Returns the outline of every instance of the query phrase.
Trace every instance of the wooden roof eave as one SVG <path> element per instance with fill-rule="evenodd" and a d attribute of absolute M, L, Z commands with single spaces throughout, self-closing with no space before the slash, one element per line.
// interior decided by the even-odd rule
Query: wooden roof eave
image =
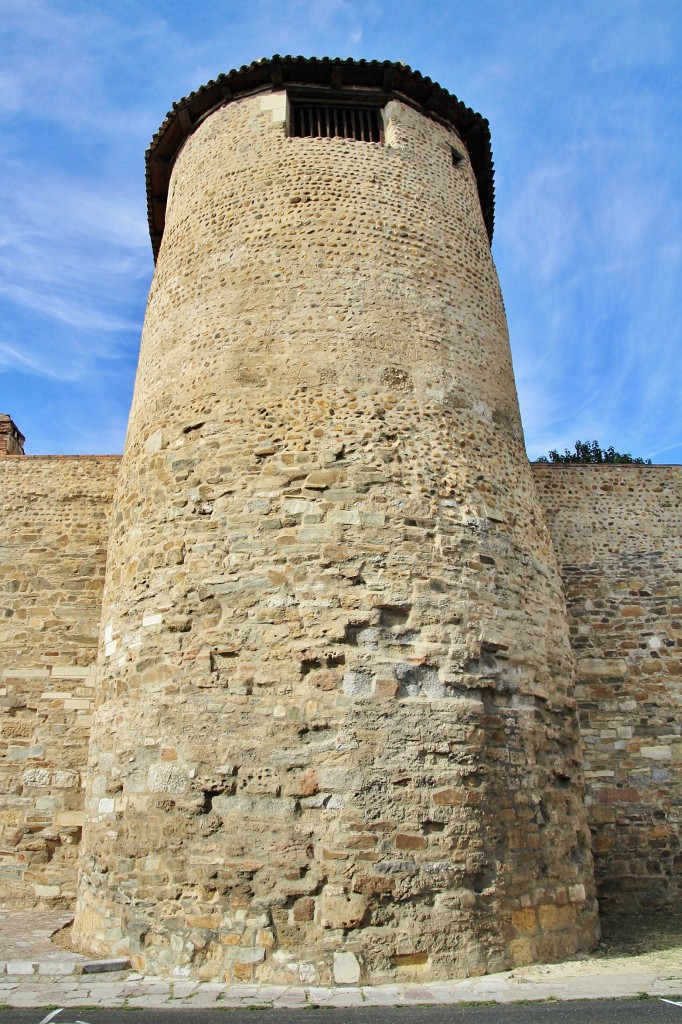
<path fill-rule="evenodd" d="M 173 163 L 185 141 L 208 116 L 232 100 L 278 88 L 323 89 L 336 92 L 369 91 L 383 95 L 383 100 L 395 98 L 456 129 L 467 147 L 476 178 L 484 218 L 490 240 L 493 232 L 494 202 L 493 166 L 488 122 L 430 79 L 402 64 L 322 58 L 282 57 L 277 55 L 270 60 L 262 60 L 220 76 L 176 103 L 153 138 L 146 155 L 146 174 L 150 236 L 155 259 L 160 247 L 165 221 L 165 207 Z"/>

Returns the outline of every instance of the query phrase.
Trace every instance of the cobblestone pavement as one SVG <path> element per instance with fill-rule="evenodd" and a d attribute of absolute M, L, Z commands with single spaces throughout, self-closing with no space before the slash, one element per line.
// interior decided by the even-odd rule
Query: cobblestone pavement
<path fill-rule="evenodd" d="M 682 948 L 628 957 L 598 958 L 522 968 L 499 974 L 444 983 L 353 987 L 246 985 L 217 984 L 186 979 L 143 976 L 128 969 L 111 970 L 120 965 L 113 962 L 93 961 L 82 955 L 66 951 L 52 945 L 49 936 L 69 922 L 71 914 L 45 911 L 0 911 L 0 1005 L 16 1007 L 80 1007 L 209 1008 L 326 1006 L 330 1007 L 431 1005 L 490 1001 L 505 1002 L 551 999 L 617 998 L 647 994 L 656 998 L 682 995 Z"/>

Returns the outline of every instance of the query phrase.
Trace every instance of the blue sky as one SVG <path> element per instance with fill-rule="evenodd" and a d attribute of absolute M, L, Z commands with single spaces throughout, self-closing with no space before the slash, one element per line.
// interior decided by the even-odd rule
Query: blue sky
<path fill-rule="evenodd" d="M 0 131 L 0 411 L 9 412 L 27 437 L 27 454 L 114 453 L 122 451 L 147 292 L 153 269 L 145 210 L 144 151 L 172 103 L 216 75 L 273 53 L 401 60 L 428 75 L 490 120 L 497 193 L 494 253 L 505 299 L 529 456 L 589 439 L 661 462 L 682 462 L 682 2 L 678 0 L 358 0 L 167 0 L 0 0 Z"/>

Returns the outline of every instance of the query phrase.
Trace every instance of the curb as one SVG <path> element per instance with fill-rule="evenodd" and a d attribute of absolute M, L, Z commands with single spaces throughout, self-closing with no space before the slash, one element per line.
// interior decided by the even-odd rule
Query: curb
<path fill-rule="evenodd" d="M 144 976 L 130 970 L 128 961 L 6 961 L 2 965 L 5 970 L 0 976 L 0 1003 L 6 1006 L 32 1008 L 58 1005 L 63 1008 L 86 1006 L 161 1009 L 259 1008 L 432 1006 L 461 1004 L 591 1000 L 678 997 L 682 992 L 682 970 L 671 971 L 571 974 L 508 972 L 450 982 L 372 986 L 229 985 L 222 983 Z"/>
<path fill-rule="evenodd" d="M 50 978 L 66 977 L 73 976 L 130 972 L 131 968 L 130 960 L 122 959 L 96 961 L 89 961 L 75 958 L 71 960 L 61 960 L 53 959 L 41 961 L 17 960 L 0 961 L 0 983 L 4 976 L 21 979 L 36 976 Z"/>

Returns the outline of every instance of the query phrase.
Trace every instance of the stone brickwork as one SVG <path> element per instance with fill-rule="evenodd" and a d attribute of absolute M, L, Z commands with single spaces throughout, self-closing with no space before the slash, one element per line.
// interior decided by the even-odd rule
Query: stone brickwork
<path fill-rule="evenodd" d="M 596 905 L 582 789 L 572 663 L 559 577 L 523 445 L 502 302 L 471 164 L 457 131 L 394 99 L 383 109 L 384 144 L 287 136 L 285 105 L 268 94 L 233 100 L 209 115 L 185 142 L 174 163 L 160 255 L 148 305 L 128 438 L 114 505 L 75 934 L 97 952 L 129 951 L 141 969 L 223 979 L 353 983 L 475 974 L 590 948 L 596 939 Z"/>
<path fill-rule="evenodd" d="M 682 887 L 682 723 L 680 717 L 682 686 L 682 468 L 674 466 L 535 466 L 533 470 L 562 569 L 578 675 L 577 687 L 596 875 L 602 908 L 622 911 L 678 908 Z"/>
<path fill-rule="evenodd" d="M 83 777 L 91 719 L 96 651 L 112 492 L 120 461 L 116 458 L 25 457 L 0 459 L 3 531 L 0 541 L 0 905 L 7 907 L 72 905 L 75 897 L 77 853 L 83 818 Z"/>
<path fill-rule="evenodd" d="M 11 455 L 24 455 L 23 445 L 26 440 L 8 414 L 0 414 L 0 457 Z"/>
<path fill-rule="evenodd" d="M 405 66 L 274 59 L 222 77 L 174 107 L 147 155 L 152 241 L 159 258 L 148 306 L 125 454 L 119 458 L 20 458 L 23 437 L 7 415 L 0 450 L 4 532 L 0 552 L 0 901 L 4 906 L 71 905 L 76 895 L 76 853 L 83 823 L 75 936 L 96 954 L 129 954 L 140 970 L 212 980 L 347 984 L 436 979 L 481 973 L 590 950 L 597 938 L 595 879 L 583 777 L 604 906 L 647 909 L 679 899 L 681 607 L 679 542 L 682 471 L 673 467 L 531 467 L 525 455 L 502 302 L 490 253 L 492 178 L 486 122 Z M 345 102 L 381 98 L 382 142 L 290 136 L 287 74 L 298 99 L 315 85 Z"/>

